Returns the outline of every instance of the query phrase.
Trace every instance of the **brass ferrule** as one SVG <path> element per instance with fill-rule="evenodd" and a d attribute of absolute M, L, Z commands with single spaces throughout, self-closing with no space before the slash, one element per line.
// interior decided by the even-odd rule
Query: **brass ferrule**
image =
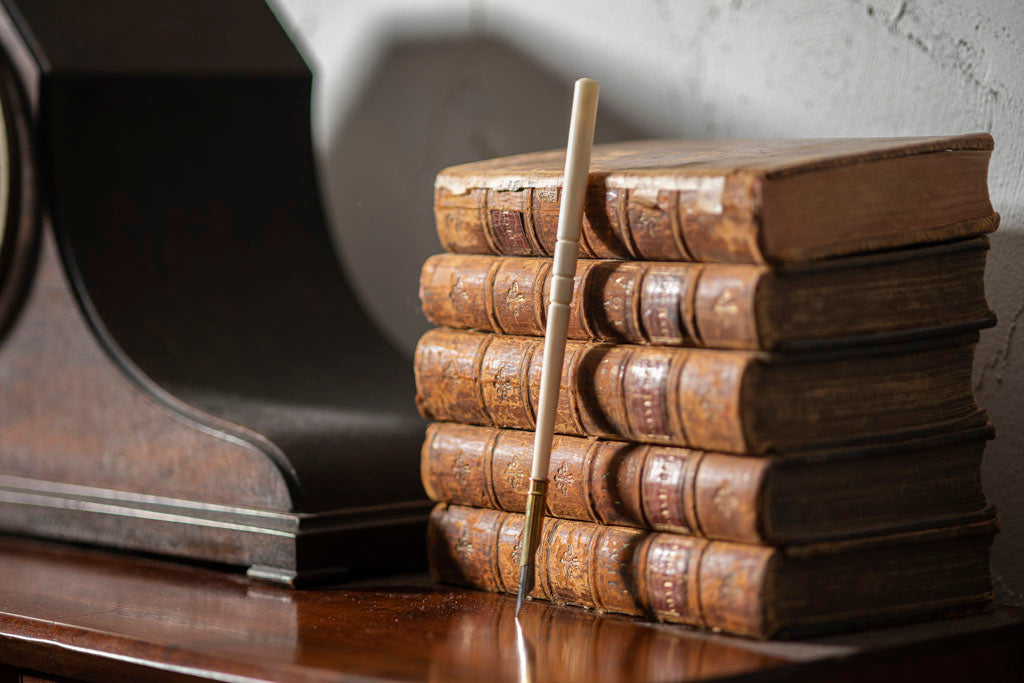
<path fill-rule="evenodd" d="M 524 531 L 524 545 L 520 558 L 520 566 L 525 566 L 532 563 L 540 540 L 548 484 L 546 480 L 531 479 L 528 493 Z"/>

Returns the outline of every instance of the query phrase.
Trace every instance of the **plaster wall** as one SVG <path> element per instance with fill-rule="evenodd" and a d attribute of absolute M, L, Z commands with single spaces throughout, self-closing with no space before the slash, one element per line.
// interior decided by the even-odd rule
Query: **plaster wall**
<path fill-rule="evenodd" d="M 598 140 L 661 136 L 721 138 L 916 135 L 987 131 L 997 140 L 989 175 L 993 203 L 1004 219 L 992 242 L 985 285 L 1000 325 L 983 333 L 974 368 L 975 387 L 999 434 L 986 453 L 983 482 L 1004 523 L 993 554 L 997 588 L 1001 599 L 1024 605 L 1024 156 L 1024 6 L 1014 0 L 768 0 L 630 2 L 602 0 L 488 2 L 463 0 L 344 2 L 333 0 L 271 0 L 271 5 L 302 47 L 316 75 L 314 125 L 324 193 L 340 257 L 368 308 L 399 347 L 409 354 L 426 324 L 418 312 L 416 279 L 423 258 L 440 250 L 432 227 L 431 196 L 433 174 L 450 163 L 564 145 L 571 80 L 585 74 L 602 82 Z"/>

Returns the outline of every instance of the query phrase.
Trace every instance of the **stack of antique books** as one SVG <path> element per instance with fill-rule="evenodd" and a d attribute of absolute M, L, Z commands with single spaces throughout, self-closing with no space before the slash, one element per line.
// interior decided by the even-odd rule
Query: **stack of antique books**
<path fill-rule="evenodd" d="M 996 524 L 980 485 L 980 456 L 993 431 L 975 400 L 970 373 L 978 329 L 995 323 L 984 296 L 985 234 L 998 226 L 987 192 L 989 135 L 933 138 L 760 141 L 648 141 L 599 146 L 594 150 L 549 475 L 548 508 L 532 597 L 760 637 L 787 636 L 982 610 L 992 602 L 988 555 Z M 423 265 L 420 294 L 424 313 L 438 327 L 421 337 L 415 360 L 419 410 L 432 420 L 422 452 L 423 487 L 438 504 L 431 516 L 429 549 L 433 570 L 443 580 L 513 594 L 518 587 L 522 516 L 528 487 L 549 278 L 565 152 L 549 151 L 462 165 L 440 171 L 435 188 L 436 226 L 446 251 Z"/>

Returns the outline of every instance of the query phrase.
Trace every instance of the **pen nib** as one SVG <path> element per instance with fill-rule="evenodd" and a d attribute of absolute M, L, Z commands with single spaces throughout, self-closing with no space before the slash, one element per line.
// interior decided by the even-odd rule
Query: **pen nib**
<path fill-rule="evenodd" d="M 534 567 L 532 562 L 528 564 L 521 566 L 520 580 L 515 613 L 517 619 L 524 601 L 526 597 L 533 588 L 534 580 Z"/>

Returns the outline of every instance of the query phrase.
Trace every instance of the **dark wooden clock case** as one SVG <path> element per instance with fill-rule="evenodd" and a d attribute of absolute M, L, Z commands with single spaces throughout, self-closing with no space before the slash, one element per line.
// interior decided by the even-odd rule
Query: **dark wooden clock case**
<path fill-rule="evenodd" d="M 0 13 L 3 178 L 0 200 L 5 225 L 0 245 L 0 530 L 244 566 L 251 575 L 289 583 L 417 568 L 423 564 L 427 503 L 419 483 L 417 462 L 424 424 L 414 411 L 411 366 L 376 330 L 337 264 L 320 205 L 311 144 L 309 70 L 267 6 L 254 0 L 110 1 L 4 0 Z"/>

